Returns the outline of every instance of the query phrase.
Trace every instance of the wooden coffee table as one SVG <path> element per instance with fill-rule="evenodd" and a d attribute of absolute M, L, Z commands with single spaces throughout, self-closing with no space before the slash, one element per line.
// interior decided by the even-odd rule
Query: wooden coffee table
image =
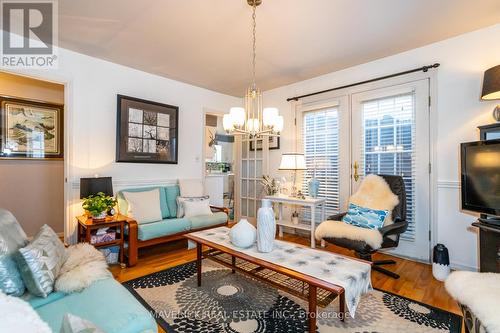
<path fill-rule="evenodd" d="M 346 312 L 345 289 L 341 286 L 316 276 L 285 267 L 279 260 L 274 260 L 271 252 L 268 258 L 263 259 L 264 254 L 257 255 L 256 250 L 240 249 L 234 247 L 228 240 L 229 227 L 222 227 L 214 229 L 186 234 L 186 238 L 196 243 L 197 253 L 197 277 L 198 287 L 202 282 L 202 258 L 210 259 L 232 269 L 233 273 L 237 271 L 248 275 L 308 301 L 309 332 L 316 332 L 316 322 L 317 306 L 325 306 L 339 296 L 340 311 L 339 316 L 343 322 Z M 370 263 L 365 261 L 327 252 L 322 250 L 316 250 L 293 243 L 276 240 L 277 249 L 286 245 L 287 253 L 295 249 L 299 252 L 307 250 L 307 254 L 315 256 L 324 260 L 332 262 L 333 260 L 352 261 L 354 265 L 366 267 L 369 280 Z M 209 249 L 202 251 L 203 246 Z"/>

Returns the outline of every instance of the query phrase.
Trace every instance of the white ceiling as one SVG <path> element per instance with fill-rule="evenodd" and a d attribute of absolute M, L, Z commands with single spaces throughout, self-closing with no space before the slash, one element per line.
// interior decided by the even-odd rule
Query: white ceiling
<path fill-rule="evenodd" d="M 257 10 L 257 84 L 263 91 L 411 49 L 500 22 L 500 0 L 264 0 Z M 60 46 L 82 53 L 235 96 L 241 96 L 251 81 L 251 8 L 243 0 L 59 0 L 59 34 Z"/>

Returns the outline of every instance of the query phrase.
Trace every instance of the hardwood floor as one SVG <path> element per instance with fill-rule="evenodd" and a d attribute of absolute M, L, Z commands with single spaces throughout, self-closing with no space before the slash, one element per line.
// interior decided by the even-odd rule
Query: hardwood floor
<path fill-rule="evenodd" d="M 431 265 L 420 263 L 398 258 L 383 254 L 376 254 L 373 260 L 392 259 L 396 260 L 396 265 L 384 266 L 401 275 L 399 279 L 393 279 L 378 272 L 372 271 L 372 283 L 374 288 L 390 292 L 455 313 L 462 314 L 457 304 L 447 293 L 444 287 L 444 283 L 438 281 L 433 278 Z M 144 249 L 140 254 L 138 263 L 136 267 L 122 269 L 118 266 L 111 267 L 111 271 L 117 280 L 122 282 L 192 261 L 196 259 L 196 250 L 186 250 L 187 241 L 179 241 Z M 309 241 L 305 238 L 286 234 L 283 240 L 309 245 Z M 349 251 L 332 245 L 327 245 L 326 250 L 347 255 L 353 255 Z M 159 328 L 159 333 L 164 331 Z"/>

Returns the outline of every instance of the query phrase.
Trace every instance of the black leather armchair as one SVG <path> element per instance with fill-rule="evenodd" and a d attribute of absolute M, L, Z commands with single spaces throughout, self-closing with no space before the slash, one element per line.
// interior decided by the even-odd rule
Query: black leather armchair
<path fill-rule="evenodd" d="M 393 193 L 399 197 L 399 203 L 392 211 L 393 224 L 382 227 L 379 231 L 382 234 L 383 240 L 381 248 L 393 248 L 398 246 L 400 235 L 405 232 L 408 226 L 406 219 L 407 202 L 404 182 L 402 176 L 388 175 L 379 175 L 388 183 Z M 395 264 L 395 260 L 388 260 L 372 261 L 372 254 L 379 250 L 379 248 L 374 249 L 363 241 L 357 240 L 353 240 L 346 238 L 329 238 L 323 238 L 326 242 L 355 251 L 356 255 L 360 258 L 372 262 L 372 269 L 380 272 L 396 279 L 399 278 L 399 275 L 379 266 L 390 264 Z M 327 220 L 341 221 L 346 213 L 329 216 Z"/>

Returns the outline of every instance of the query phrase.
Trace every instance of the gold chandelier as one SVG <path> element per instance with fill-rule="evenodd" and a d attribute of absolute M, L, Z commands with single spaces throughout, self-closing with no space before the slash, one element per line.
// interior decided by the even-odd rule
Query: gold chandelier
<path fill-rule="evenodd" d="M 247 90 L 244 99 L 245 100 L 244 107 L 232 107 L 229 114 L 224 115 L 223 120 L 223 125 L 224 129 L 228 134 L 239 135 L 247 135 L 251 138 L 266 136 L 279 136 L 283 128 L 283 116 L 279 116 L 279 109 L 272 107 L 263 108 L 262 95 L 261 91 L 256 85 L 256 7 L 261 4 L 262 0 L 247 0 L 248 4 L 252 7 L 252 18 L 253 24 L 252 28 L 253 46 L 252 60 L 253 74 L 253 80 L 251 85 Z"/>

